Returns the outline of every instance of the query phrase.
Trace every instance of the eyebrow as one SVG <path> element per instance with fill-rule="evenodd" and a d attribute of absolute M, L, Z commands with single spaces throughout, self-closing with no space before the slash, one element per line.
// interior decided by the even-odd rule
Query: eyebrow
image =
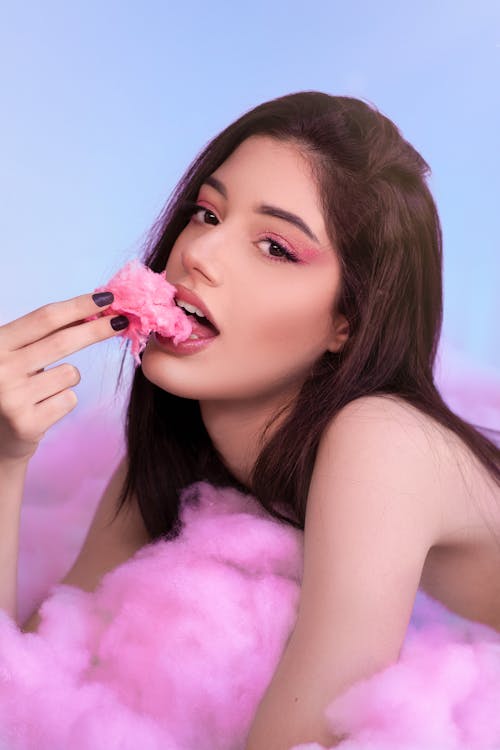
<path fill-rule="evenodd" d="M 265 204 L 260 204 L 254 209 L 256 213 L 273 216 L 288 222 L 294 225 L 307 235 L 311 239 L 318 244 L 320 244 L 317 237 L 303 220 L 297 215 L 280 208 Z M 212 187 L 222 195 L 227 200 L 228 196 L 226 186 L 218 179 L 211 175 L 204 179 L 203 183 Z"/>

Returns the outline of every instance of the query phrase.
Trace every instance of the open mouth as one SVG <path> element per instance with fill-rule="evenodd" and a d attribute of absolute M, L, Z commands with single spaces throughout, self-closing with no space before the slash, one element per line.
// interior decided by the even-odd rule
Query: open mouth
<path fill-rule="evenodd" d="M 190 320 L 193 330 L 193 334 L 197 335 L 201 338 L 206 338 L 215 336 L 220 334 L 218 329 L 205 317 L 200 316 L 195 313 L 187 311 L 179 305 L 177 305 Z"/>

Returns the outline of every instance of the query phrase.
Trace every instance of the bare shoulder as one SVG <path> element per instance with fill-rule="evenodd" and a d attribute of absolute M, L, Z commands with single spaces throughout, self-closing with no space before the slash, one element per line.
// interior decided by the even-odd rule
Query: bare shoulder
<path fill-rule="evenodd" d="M 341 418 L 345 423 L 350 422 L 354 426 L 356 419 L 399 424 L 401 428 L 408 431 L 416 441 L 421 440 L 423 447 L 427 445 L 443 470 L 447 470 L 452 481 L 453 491 L 457 491 L 460 485 L 470 496 L 472 487 L 480 488 L 479 496 L 484 495 L 488 488 L 499 498 L 499 488 L 481 462 L 467 444 L 456 433 L 399 396 L 378 394 L 371 396 L 364 396 L 351 402 L 340 411 Z"/>
<path fill-rule="evenodd" d="M 434 507 L 439 515 L 438 534 L 435 544 L 454 544 L 462 538 L 464 528 L 471 524 L 484 525 L 483 511 L 489 511 L 493 522 L 500 523 L 500 489 L 481 462 L 469 447 L 456 433 L 399 396 L 378 394 L 361 397 L 347 404 L 330 422 L 323 436 L 324 444 L 335 444 L 337 454 L 340 449 L 338 443 L 342 442 L 347 453 L 354 456 L 358 450 L 360 473 L 373 473 L 373 467 L 362 461 L 361 451 L 365 450 L 367 458 L 377 462 L 386 461 L 383 471 L 403 487 L 406 475 L 414 488 L 408 487 L 409 492 L 428 504 L 429 513 Z"/>
<path fill-rule="evenodd" d="M 339 525 L 355 539 L 359 532 L 371 535 L 376 527 L 380 530 L 379 543 L 396 535 L 397 544 L 412 545 L 420 565 L 431 547 L 439 542 L 447 523 L 447 505 L 443 498 L 448 494 L 453 460 L 445 432 L 437 422 L 398 396 L 376 394 L 358 398 L 342 408 L 328 424 L 321 437 L 312 473 L 306 507 L 305 532 L 337 534 Z"/>
<path fill-rule="evenodd" d="M 457 465 L 459 462 L 463 467 L 467 462 L 474 463 L 475 455 L 456 433 L 398 395 L 392 394 L 376 394 L 365 396 L 355 399 L 342 408 L 332 421 L 339 420 L 346 425 L 350 423 L 354 429 L 356 422 L 373 423 L 397 426 L 411 435 L 416 440 L 421 440 L 423 445 L 427 445 L 440 458 L 445 458 Z"/>
<path fill-rule="evenodd" d="M 430 438 L 434 441 L 445 443 L 450 432 L 434 419 L 398 395 L 392 394 L 377 394 L 363 396 L 353 400 L 343 407 L 332 421 L 333 422 L 338 418 L 345 422 L 350 422 L 354 425 L 357 420 L 371 422 L 375 421 L 379 424 L 392 424 L 406 431 L 410 430 L 414 437 L 420 436 L 428 440 Z"/>
<path fill-rule="evenodd" d="M 418 565 L 422 564 L 431 547 L 438 544 L 447 527 L 448 519 L 448 506 L 444 498 L 448 495 L 452 461 L 445 433 L 435 421 L 401 398 L 377 394 L 362 397 L 351 402 L 338 412 L 323 431 L 317 451 L 308 493 L 304 527 L 306 547 L 310 547 L 307 536 L 337 535 L 340 527 L 344 538 L 351 536 L 351 542 L 366 533 L 369 537 L 378 529 L 378 544 L 386 545 L 391 538 L 395 546 L 402 544 L 408 553 L 412 546 Z M 368 549 L 368 542 L 364 538 L 363 545 Z"/>
<path fill-rule="evenodd" d="M 448 515 L 445 497 L 449 495 L 451 479 L 454 473 L 454 457 L 448 433 L 438 422 L 398 396 L 377 394 L 360 397 L 349 403 L 335 415 L 324 431 L 317 451 L 314 480 L 317 485 L 320 476 L 331 475 L 328 480 L 329 493 L 334 493 L 338 503 L 344 502 L 341 498 L 351 498 L 345 501 L 352 517 L 357 502 L 359 514 L 365 513 L 365 504 L 380 505 L 380 513 L 384 509 L 395 518 L 401 513 L 403 524 L 410 517 L 419 527 L 430 545 L 437 544 L 445 530 Z"/>

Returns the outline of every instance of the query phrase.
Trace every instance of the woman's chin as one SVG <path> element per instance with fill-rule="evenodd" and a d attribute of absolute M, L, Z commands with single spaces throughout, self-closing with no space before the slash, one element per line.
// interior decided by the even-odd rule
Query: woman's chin
<path fill-rule="evenodd" d="M 194 371 L 191 378 L 187 377 L 181 362 L 174 357 L 167 359 L 163 353 L 149 349 L 149 343 L 142 355 L 141 368 L 146 379 L 163 390 L 176 396 L 193 400 L 198 400 L 203 397 L 203 383 L 199 382 L 200 373 Z"/>

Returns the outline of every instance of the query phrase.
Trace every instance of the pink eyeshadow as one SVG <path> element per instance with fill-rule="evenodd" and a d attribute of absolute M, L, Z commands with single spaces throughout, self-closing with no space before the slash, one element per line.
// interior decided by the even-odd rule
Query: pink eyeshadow
<path fill-rule="evenodd" d="M 318 259 L 322 256 L 326 259 L 328 255 L 327 251 L 323 248 L 316 248 L 296 242 L 291 242 L 287 241 L 286 244 L 289 249 L 296 255 L 297 255 L 299 260 L 306 263 L 311 263 Z"/>

